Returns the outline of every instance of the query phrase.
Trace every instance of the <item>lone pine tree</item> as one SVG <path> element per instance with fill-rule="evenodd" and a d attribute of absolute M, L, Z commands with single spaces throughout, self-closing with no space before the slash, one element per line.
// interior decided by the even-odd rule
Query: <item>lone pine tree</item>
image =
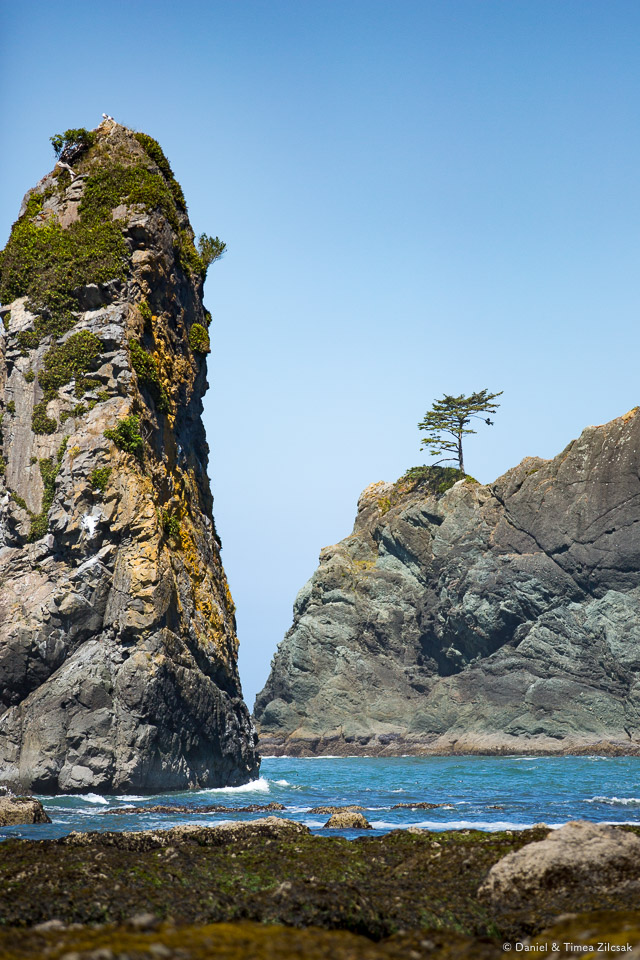
<path fill-rule="evenodd" d="M 494 413 L 499 405 L 493 401 L 504 392 L 490 393 L 486 388 L 469 396 L 461 395 L 457 396 L 445 395 L 442 399 L 434 401 L 432 408 L 418 425 L 420 430 L 426 431 L 427 435 L 420 444 L 430 450 L 431 456 L 446 454 L 435 464 L 449 461 L 457 461 L 460 471 L 465 475 L 462 440 L 465 435 L 477 433 L 469 425 L 472 419 L 478 419 L 491 426 L 493 422 L 487 414 Z"/>

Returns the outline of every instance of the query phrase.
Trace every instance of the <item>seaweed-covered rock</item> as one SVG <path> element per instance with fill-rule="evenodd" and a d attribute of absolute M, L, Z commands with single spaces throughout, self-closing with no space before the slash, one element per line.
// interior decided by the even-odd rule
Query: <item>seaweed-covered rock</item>
<path fill-rule="evenodd" d="M 293 624 L 273 659 L 271 673 L 254 706 L 262 750 L 270 754 L 362 754 L 383 755 L 445 753 L 640 753 L 640 408 L 608 423 L 588 428 L 552 461 L 529 457 L 491 484 L 481 485 L 468 478 L 454 482 L 441 467 L 413 471 L 395 484 L 375 483 L 362 493 L 352 535 L 320 552 L 320 566 L 296 598 Z"/>
<path fill-rule="evenodd" d="M 371 826 L 363 814 L 353 811 L 342 810 L 344 811 L 332 813 L 324 828 L 333 829 L 371 829 Z"/>
<path fill-rule="evenodd" d="M 124 793 L 239 784 L 256 777 L 258 767 L 254 732 L 239 686 L 234 608 L 220 557 L 207 470 L 208 448 L 201 417 L 206 381 L 206 356 L 190 346 L 190 328 L 209 325 L 201 296 L 206 265 L 196 251 L 182 193 L 157 142 L 107 120 L 82 141 L 71 173 L 58 165 L 28 193 L 0 260 L 0 297 L 5 305 L 0 333 L 0 393 L 2 444 L 0 479 L 0 784 L 41 793 L 99 791 Z"/>
<path fill-rule="evenodd" d="M 0 826 L 27 824 L 50 823 L 50 819 L 46 813 L 41 802 L 35 798 L 29 797 L 0 796 Z"/>

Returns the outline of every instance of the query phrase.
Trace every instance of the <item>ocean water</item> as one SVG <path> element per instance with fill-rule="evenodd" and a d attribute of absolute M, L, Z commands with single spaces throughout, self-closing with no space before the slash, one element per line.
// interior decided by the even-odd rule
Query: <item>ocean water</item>
<path fill-rule="evenodd" d="M 286 809 L 278 814 L 306 824 L 313 832 L 321 833 L 328 816 L 309 813 L 312 806 L 360 804 L 374 835 L 414 825 L 436 830 L 475 828 L 485 831 L 522 829 L 543 822 L 554 828 L 575 819 L 618 824 L 625 823 L 640 825 L 640 757 L 532 757 L 526 755 L 513 757 L 347 758 L 264 758 L 258 780 L 240 787 L 168 793 L 133 797 L 95 794 L 39 796 L 53 823 L 46 825 L 0 827 L 0 838 L 17 837 L 40 839 L 60 837 L 73 831 L 160 829 L 187 823 L 214 825 L 231 821 L 246 821 L 271 814 L 234 812 L 249 804 L 283 803 Z M 164 814 L 137 812 L 137 808 L 154 804 L 189 806 L 193 812 Z M 395 808 L 396 803 L 410 804 L 423 801 L 443 805 L 434 809 Z M 215 804 L 232 807 L 233 813 L 198 812 L 202 807 Z M 356 836 L 359 831 L 341 831 L 346 836 Z M 128 807 L 126 814 L 114 812 Z"/>

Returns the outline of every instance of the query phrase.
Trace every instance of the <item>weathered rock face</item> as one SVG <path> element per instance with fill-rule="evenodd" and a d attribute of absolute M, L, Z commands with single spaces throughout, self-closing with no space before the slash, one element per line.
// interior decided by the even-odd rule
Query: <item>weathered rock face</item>
<path fill-rule="evenodd" d="M 35 798 L 27 797 L 0 796 L 0 826 L 24 824 L 51 823 L 50 819 L 46 813 L 41 802 Z"/>
<path fill-rule="evenodd" d="M 244 783 L 257 774 L 255 734 L 239 686 L 234 608 L 220 558 L 207 473 L 208 449 L 201 417 L 206 382 L 207 314 L 201 302 L 206 263 L 196 251 L 182 193 L 157 143 L 106 120 L 71 159 L 74 175 L 59 166 L 28 194 L 0 261 L 0 293 L 4 326 L 0 328 L 0 393 L 3 413 L 0 494 L 0 782 L 16 790 L 137 792 Z"/>
<path fill-rule="evenodd" d="M 462 480 L 441 495 L 427 482 L 375 484 L 363 492 L 353 533 L 339 544 L 322 550 L 319 568 L 297 597 L 293 625 L 275 656 L 267 683 L 255 702 L 263 754 L 364 753 L 601 752 L 640 753 L 640 409 L 604 425 L 588 428 L 553 461 L 529 458 L 488 486 Z"/>

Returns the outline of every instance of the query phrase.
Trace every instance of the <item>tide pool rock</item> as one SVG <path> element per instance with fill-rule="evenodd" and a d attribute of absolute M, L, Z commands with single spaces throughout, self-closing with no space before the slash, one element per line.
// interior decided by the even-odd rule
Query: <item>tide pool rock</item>
<path fill-rule="evenodd" d="M 340 812 L 333 813 L 325 825 L 325 829 L 372 829 L 370 824 L 363 814 L 354 811 L 344 810 Z"/>
<path fill-rule="evenodd" d="M 207 473 L 208 448 L 202 420 L 209 319 L 201 298 L 206 265 L 196 250 L 182 192 L 158 143 L 108 120 L 94 131 L 73 162 L 74 177 L 58 166 L 29 192 L 0 261 L 0 297 L 4 305 L 0 337 L 0 404 L 2 411 L 2 454 L 0 458 L 0 781 L 15 791 L 137 793 L 242 784 L 256 777 L 259 769 L 255 733 L 239 687 L 234 606 L 221 561 Z"/>
<path fill-rule="evenodd" d="M 353 532 L 340 543 L 322 549 L 318 568 L 295 600 L 293 623 L 274 657 L 266 685 L 257 698 L 254 711 L 263 753 L 298 755 L 369 755 L 501 753 L 640 753 L 640 409 L 636 408 L 604 425 L 588 427 L 554 459 L 527 458 L 489 485 L 461 479 L 452 486 L 442 468 L 431 468 L 423 478 L 373 484 L 361 494 Z"/>

